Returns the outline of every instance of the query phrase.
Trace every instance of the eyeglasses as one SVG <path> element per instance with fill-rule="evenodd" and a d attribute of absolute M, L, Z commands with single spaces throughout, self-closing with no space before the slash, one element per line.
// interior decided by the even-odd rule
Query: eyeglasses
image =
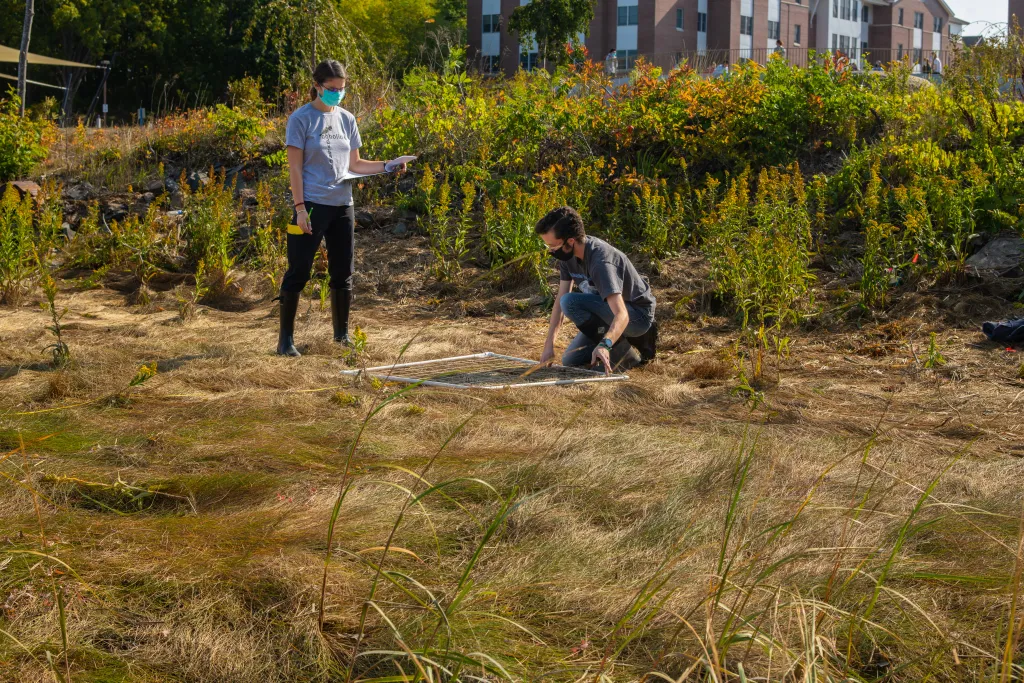
<path fill-rule="evenodd" d="M 325 86 L 320 86 L 326 91 L 332 92 L 334 93 L 338 93 L 345 89 L 344 85 L 340 88 L 332 88 Z"/>

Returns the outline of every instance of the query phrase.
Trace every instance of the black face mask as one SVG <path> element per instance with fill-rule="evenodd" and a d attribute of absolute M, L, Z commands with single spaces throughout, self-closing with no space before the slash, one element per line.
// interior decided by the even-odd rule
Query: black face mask
<path fill-rule="evenodd" d="M 564 243 L 561 247 L 548 251 L 549 254 L 556 259 L 562 261 L 568 261 L 574 257 L 574 250 L 572 249 L 566 253 L 563 248 L 568 245 Z"/>

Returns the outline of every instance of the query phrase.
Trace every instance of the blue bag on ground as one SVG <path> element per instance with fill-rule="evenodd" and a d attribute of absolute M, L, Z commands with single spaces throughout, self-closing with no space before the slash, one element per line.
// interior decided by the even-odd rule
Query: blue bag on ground
<path fill-rule="evenodd" d="M 1006 343 L 1024 343 L 1024 318 L 995 323 L 993 322 L 987 322 L 983 323 L 982 330 L 987 337 L 993 342 Z"/>

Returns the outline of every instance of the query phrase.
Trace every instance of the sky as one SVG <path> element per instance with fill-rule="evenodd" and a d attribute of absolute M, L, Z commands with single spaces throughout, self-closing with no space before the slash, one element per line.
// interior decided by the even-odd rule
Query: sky
<path fill-rule="evenodd" d="M 1004 32 L 1008 14 L 1008 0 L 946 0 L 946 2 L 954 12 L 957 17 L 974 23 L 964 27 L 964 35 L 974 35 L 993 32 L 996 28 L 988 28 L 988 23 L 999 24 L 999 32 Z"/>

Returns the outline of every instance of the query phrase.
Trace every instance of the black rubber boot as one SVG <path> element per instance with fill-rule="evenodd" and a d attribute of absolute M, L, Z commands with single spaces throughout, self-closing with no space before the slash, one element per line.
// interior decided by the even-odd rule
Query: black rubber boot
<path fill-rule="evenodd" d="M 294 334 L 294 322 L 301 292 L 294 292 L 282 291 L 279 297 L 280 307 L 280 327 L 277 354 L 287 356 L 297 357 L 301 355 L 295 347 L 293 338 Z"/>
<path fill-rule="evenodd" d="M 640 359 L 642 364 L 646 364 L 655 358 L 658 333 L 658 327 L 656 322 L 652 322 L 651 327 L 644 334 L 637 337 L 631 337 L 627 338 L 629 342 L 639 353 Z"/>
<path fill-rule="evenodd" d="M 609 354 L 613 372 L 624 372 L 636 367 L 642 363 L 640 353 L 625 339 L 620 337 L 620 340 L 614 345 Z"/>
<path fill-rule="evenodd" d="M 577 325 L 577 329 L 587 337 L 591 341 L 597 345 L 604 337 L 608 327 L 598 318 L 591 317 L 582 323 Z"/>
<path fill-rule="evenodd" d="M 340 290 L 332 288 L 330 292 L 334 341 L 349 346 L 352 344 L 348 329 L 349 315 L 352 296 L 352 290 Z"/>

